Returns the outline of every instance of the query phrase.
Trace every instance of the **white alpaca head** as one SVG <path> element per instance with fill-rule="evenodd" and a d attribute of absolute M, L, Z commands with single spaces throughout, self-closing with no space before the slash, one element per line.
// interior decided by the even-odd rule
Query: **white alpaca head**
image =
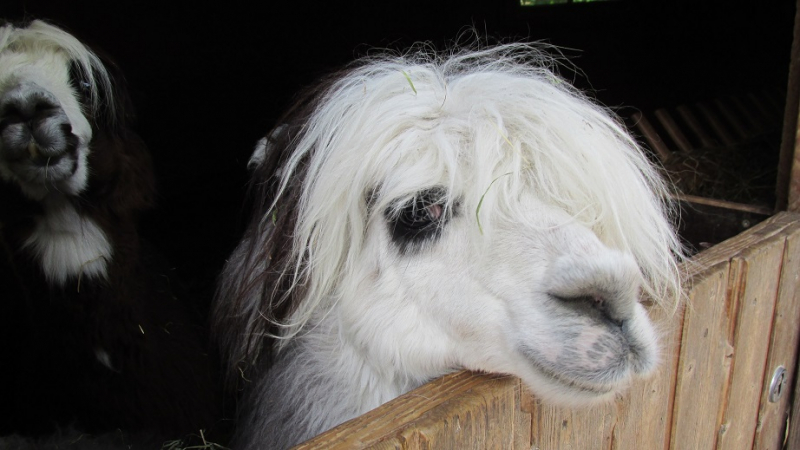
<path fill-rule="evenodd" d="M 46 195 L 49 187 L 74 195 L 85 189 L 89 174 L 86 162 L 93 134 L 92 121 L 101 118 L 113 122 L 114 100 L 112 84 L 105 67 L 96 55 L 70 34 L 52 25 L 37 20 L 21 28 L 10 24 L 0 27 L 0 130 L 0 177 L 6 181 L 16 183 L 28 197 L 39 200 Z M 30 164 L 31 160 L 43 160 L 41 164 Z M 26 126 L 26 121 L 36 122 L 33 126 Z"/>
<path fill-rule="evenodd" d="M 588 101 L 548 68 L 552 61 L 528 45 L 517 44 L 441 56 L 420 52 L 362 60 L 322 85 L 258 147 L 253 159 L 257 215 L 222 275 L 216 315 L 223 348 L 231 363 L 251 361 L 262 352 L 263 337 L 275 332 L 284 344 L 324 329 L 336 329 L 335 339 L 354 349 L 368 367 L 384 381 L 412 387 L 457 367 L 521 376 L 536 394 L 554 402 L 577 403 L 609 396 L 627 384 L 634 375 L 648 373 L 657 363 L 656 335 L 639 298 L 642 292 L 661 304 L 674 305 L 681 293 L 675 257 L 682 251 L 668 220 L 665 186 L 632 139 L 608 112 Z"/>

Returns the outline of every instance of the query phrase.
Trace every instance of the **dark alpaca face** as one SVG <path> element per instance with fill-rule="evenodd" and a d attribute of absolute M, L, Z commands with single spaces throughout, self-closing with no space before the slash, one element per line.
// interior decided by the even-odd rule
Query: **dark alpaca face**
<path fill-rule="evenodd" d="M 51 189 L 75 196 L 86 188 L 88 178 L 87 159 L 93 135 L 92 124 L 85 113 L 92 114 L 92 106 L 97 98 L 98 86 L 92 86 L 92 81 L 101 82 L 106 76 L 95 57 L 84 47 L 67 34 L 45 24 L 35 22 L 26 28 L 13 28 L 9 25 L 3 30 L 10 35 L 5 46 L 0 49 L 0 176 L 7 181 L 18 184 L 26 196 L 38 200 L 44 198 Z"/>
<path fill-rule="evenodd" d="M 72 125 L 61 103 L 54 94 L 34 83 L 20 82 L 0 96 L 0 148 L 2 148 L 2 157 L 9 171 L 15 175 L 22 185 L 45 186 L 49 183 L 58 183 L 75 174 L 78 169 L 79 147 L 82 140 L 72 132 Z"/>
<path fill-rule="evenodd" d="M 4 26 L 0 31 L 5 37 L 0 52 L 0 180 L 17 187 L 12 190 L 39 204 L 42 212 L 20 244 L 32 251 L 40 261 L 48 280 L 62 283 L 74 275 L 105 276 L 107 264 L 112 260 L 115 235 L 131 232 L 130 213 L 149 205 L 152 197 L 153 183 L 149 156 L 137 136 L 126 131 L 116 107 L 118 103 L 107 68 L 96 55 L 71 35 L 46 23 L 35 21 L 24 27 Z M 113 214 L 104 213 L 105 208 L 113 210 Z"/>

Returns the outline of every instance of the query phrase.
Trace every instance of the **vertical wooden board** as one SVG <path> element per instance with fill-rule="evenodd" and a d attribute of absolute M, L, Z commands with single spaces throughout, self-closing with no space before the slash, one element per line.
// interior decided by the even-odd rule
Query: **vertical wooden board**
<path fill-rule="evenodd" d="M 536 400 L 532 412 L 532 450 L 548 450 L 552 449 L 567 450 L 605 450 L 611 448 L 613 440 L 613 431 L 617 421 L 615 404 L 603 404 L 588 408 L 571 408 L 548 405 Z"/>
<path fill-rule="evenodd" d="M 779 288 L 775 310 L 769 355 L 765 374 L 754 445 L 754 449 L 778 449 L 782 448 L 791 399 L 791 389 L 796 380 L 797 351 L 800 340 L 800 287 L 800 227 L 794 227 L 788 230 L 781 271 Z M 769 402 L 769 390 L 774 371 L 779 365 L 786 369 L 781 398 L 776 402 Z"/>
<path fill-rule="evenodd" d="M 678 366 L 670 444 L 670 448 L 679 450 L 688 449 L 713 449 L 717 430 L 717 413 L 723 400 L 723 393 L 729 377 L 732 349 L 726 338 L 730 319 L 726 295 L 730 263 L 724 262 L 715 265 L 695 277 L 684 316 L 680 355 Z"/>
<path fill-rule="evenodd" d="M 673 403 L 683 318 L 683 309 L 676 312 L 665 311 L 661 308 L 653 307 L 648 311 L 661 336 L 661 361 L 656 373 L 647 379 L 636 381 L 619 405 L 618 413 L 619 421 L 614 430 L 614 444 L 612 450 L 667 449 L 669 444 L 669 432 L 672 419 Z"/>
<path fill-rule="evenodd" d="M 530 450 L 532 445 L 532 410 L 535 400 L 531 393 L 523 382 L 519 379 L 519 399 L 518 397 L 519 406 L 515 423 L 515 436 L 514 449 L 521 449 Z"/>
<path fill-rule="evenodd" d="M 722 411 L 717 444 L 717 449 L 736 449 L 751 448 L 754 439 L 769 344 L 785 243 L 785 239 L 781 234 L 761 242 L 758 246 L 750 248 L 732 260 L 732 267 L 737 267 L 739 283 L 734 288 L 732 300 L 733 304 L 738 306 L 736 321 L 730 335 L 733 340 L 734 354 L 726 405 Z"/>

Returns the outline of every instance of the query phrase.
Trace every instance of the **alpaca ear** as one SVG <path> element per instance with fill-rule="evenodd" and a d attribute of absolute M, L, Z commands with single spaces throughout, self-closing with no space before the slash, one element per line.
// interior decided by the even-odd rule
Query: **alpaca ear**
<path fill-rule="evenodd" d="M 247 169 L 252 172 L 263 163 L 267 160 L 268 155 L 270 155 L 281 140 L 287 138 L 288 124 L 281 124 L 274 128 L 270 134 L 258 141 L 250 158 L 247 165 Z"/>

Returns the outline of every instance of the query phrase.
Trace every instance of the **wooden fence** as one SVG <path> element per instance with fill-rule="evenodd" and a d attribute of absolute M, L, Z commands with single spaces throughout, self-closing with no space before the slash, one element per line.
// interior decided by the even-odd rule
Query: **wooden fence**
<path fill-rule="evenodd" d="M 583 409 L 561 408 L 540 402 L 514 377 L 460 372 L 437 379 L 362 416 L 345 423 L 301 445 L 299 449 L 561 449 L 781 449 L 786 436 L 800 331 L 800 214 L 781 213 L 747 231 L 695 256 L 687 265 L 691 283 L 687 305 L 675 314 L 651 307 L 651 315 L 664 331 L 661 369 L 652 378 L 638 381 L 614 402 Z M 786 371 L 773 382 L 773 375 L 781 366 Z"/>

